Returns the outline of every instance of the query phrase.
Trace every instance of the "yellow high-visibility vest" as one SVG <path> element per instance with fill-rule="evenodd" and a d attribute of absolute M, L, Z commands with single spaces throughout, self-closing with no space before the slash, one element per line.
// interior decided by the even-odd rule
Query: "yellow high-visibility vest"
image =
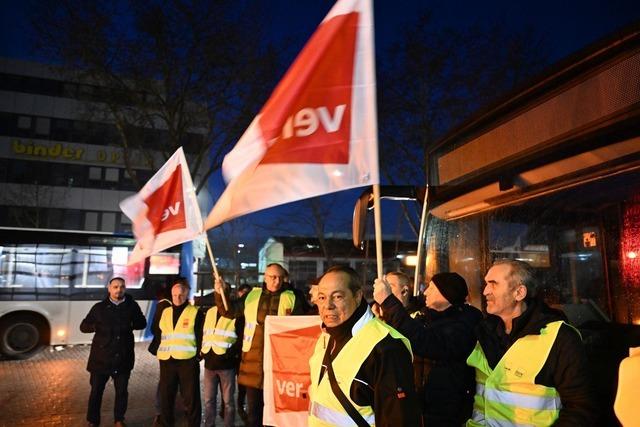
<path fill-rule="evenodd" d="M 162 334 L 161 342 L 157 354 L 158 360 L 168 360 L 170 357 L 174 359 L 183 360 L 192 358 L 196 356 L 197 346 L 194 328 L 198 309 L 191 305 L 187 305 L 181 314 L 175 327 L 173 325 L 173 307 L 167 307 L 163 312 L 159 324 Z"/>
<path fill-rule="evenodd" d="M 558 391 L 553 387 L 535 384 L 535 379 L 545 363 L 564 321 L 557 321 L 548 324 L 540 330 L 540 335 L 528 335 L 518 339 L 507 351 L 495 367 L 491 369 L 479 341 L 467 360 L 467 364 L 475 369 L 476 389 L 472 418 L 467 421 L 467 426 L 485 426 L 504 425 L 517 426 L 521 425 L 550 426 L 555 422 L 562 407 Z"/>
<path fill-rule="evenodd" d="M 216 354 L 221 355 L 225 354 L 230 347 L 237 341 L 237 335 L 235 329 L 236 320 L 217 315 L 218 313 L 217 307 L 212 307 L 207 311 L 203 329 L 203 334 L 202 353 L 207 354 L 211 349 Z"/>
<path fill-rule="evenodd" d="M 344 394 L 363 417 L 371 426 L 375 425 L 375 418 L 372 406 L 360 406 L 353 401 L 350 396 L 351 385 L 362 365 L 377 343 L 388 335 L 401 340 L 411 355 L 411 347 L 408 339 L 391 327 L 374 316 L 372 312 L 368 309 L 364 324 L 342 348 L 332 363 L 333 369 L 339 386 Z M 311 404 L 308 421 L 308 425 L 313 427 L 318 426 L 322 427 L 356 425 L 332 391 L 327 371 L 318 384 L 318 381 L 329 335 L 323 332 L 316 344 L 314 352 L 309 362 L 310 366 L 311 381 L 310 392 Z"/>
<path fill-rule="evenodd" d="M 257 318 L 259 301 L 262 293 L 262 287 L 254 287 L 249 293 L 245 300 L 245 307 L 244 309 L 245 321 L 242 350 L 244 352 L 248 352 L 251 346 L 257 325 Z M 295 292 L 288 290 L 281 293 L 280 296 L 277 314 L 279 316 L 290 315 L 294 307 L 295 301 Z"/>

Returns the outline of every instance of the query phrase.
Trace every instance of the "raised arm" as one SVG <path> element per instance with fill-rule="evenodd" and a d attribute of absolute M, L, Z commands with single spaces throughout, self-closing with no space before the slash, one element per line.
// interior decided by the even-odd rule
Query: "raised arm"
<path fill-rule="evenodd" d="M 228 292 L 229 287 L 221 278 L 217 278 L 214 283 L 214 300 L 220 314 L 229 318 L 236 318 L 244 316 L 244 302 L 246 296 L 240 299 L 232 301 Z M 225 310 L 221 295 L 224 291 L 226 299 L 229 308 Z"/>

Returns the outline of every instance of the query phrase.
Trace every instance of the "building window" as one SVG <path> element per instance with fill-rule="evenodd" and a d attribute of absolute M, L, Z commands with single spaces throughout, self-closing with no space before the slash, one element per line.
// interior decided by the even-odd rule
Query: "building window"
<path fill-rule="evenodd" d="M 32 118 L 29 116 L 20 116 L 18 117 L 18 121 L 17 123 L 18 129 L 26 130 L 30 130 L 32 125 Z"/>
<path fill-rule="evenodd" d="M 98 229 L 98 213 L 96 212 L 86 212 L 85 217 L 85 230 L 92 231 L 97 231 Z"/>
<path fill-rule="evenodd" d="M 98 167 L 90 167 L 89 170 L 89 179 L 92 180 L 101 180 L 102 178 L 102 168 Z"/>
<path fill-rule="evenodd" d="M 115 168 L 107 168 L 105 171 L 105 180 L 107 181 L 114 182 L 118 182 L 119 180 L 119 169 Z"/>
<path fill-rule="evenodd" d="M 290 280 L 295 286 L 299 288 L 303 288 L 306 284 L 317 278 L 317 263 L 315 260 L 311 261 L 299 261 L 289 260 L 289 272 Z"/>
<path fill-rule="evenodd" d="M 48 136 L 50 133 L 50 119 L 45 117 L 37 117 L 36 120 L 36 135 L 41 136 Z"/>
<path fill-rule="evenodd" d="M 114 232 L 115 228 L 116 214 L 111 212 L 103 212 L 102 214 L 101 229 L 103 231 Z"/>

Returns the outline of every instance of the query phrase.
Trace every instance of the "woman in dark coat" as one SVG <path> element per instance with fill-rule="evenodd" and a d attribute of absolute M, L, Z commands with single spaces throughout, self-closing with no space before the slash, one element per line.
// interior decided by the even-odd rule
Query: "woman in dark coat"
<path fill-rule="evenodd" d="M 392 295 L 385 281 L 376 280 L 374 297 L 381 306 L 384 313 L 385 321 L 409 339 L 414 354 L 429 360 L 430 369 L 425 380 L 423 402 L 423 418 L 425 426 L 461 426 L 471 415 L 475 385 L 473 369 L 466 365 L 466 359 L 472 351 L 477 340 L 475 332 L 476 326 L 482 318 L 481 311 L 465 303 L 468 292 L 466 283 L 462 277 L 456 273 L 440 273 L 433 276 L 431 281 L 425 292 L 427 309 L 422 316 L 415 319 L 410 317 L 398 299 Z"/>
<path fill-rule="evenodd" d="M 109 283 L 108 288 L 109 296 L 101 302 L 95 304 L 81 323 L 80 330 L 85 333 L 95 333 L 92 342 L 87 368 L 90 373 L 91 392 L 88 405 L 87 418 L 89 425 L 99 425 L 101 401 L 106 383 L 111 376 L 114 380 L 115 394 L 114 419 L 116 425 L 122 425 L 127 406 L 128 396 L 127 390 L 130 373 L 134 365 L 134 341 L 133 330 L 146 328 L 146 320 L 139 306 L 130 295 L 125 295 L 125 283 L 123 278 L 114 278 Z"/>

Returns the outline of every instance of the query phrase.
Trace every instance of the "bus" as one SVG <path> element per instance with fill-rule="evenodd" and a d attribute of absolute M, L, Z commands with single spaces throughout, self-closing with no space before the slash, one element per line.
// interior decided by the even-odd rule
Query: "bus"
<path fill-rule="evenodd" d="M 471 303 L 483 310 L 484 275 L 495 259 L 508 258 L 526 261 L 534 267 L 539 284 L 538 295 L 551 305 L 563 310 L 570 322 L 581 331 L 601 402 L 607 408 L 599 425 L 617 425 L 612 409 L 620 360 L 628 355 L 629 349 L 640 345 L 640 27 L 636 25 L 569 58 L 532 83 L 470 119 L 427 150 L 426 188 L 382 188 L 382 196 L 416 199 L 425 206 L 420 265 L 424 273 L 423 284 L 436 272 L 453 271 L 463 275 L 469 286 Z M 360 245 L 371 197 L 367 191 L 357 203 L 354 215 L 354 243 Z"/>
<path fill-rule="evenodd" d="M 154 303 L 170 279 L 178 274 L 180 266 L 179 253 L 162 252 L 136 264 L 127 265 L 128 259 L 135 244 L 134 238 L 130 235 L 96 232 L 0 227 L 0 351 L 6 358 L 28 358 L 47 345 L 64 345 L 90 343 L 93 335 L 80 333 L 79 324 L 95 303 L 107 297 L 106 285 L 113 276 L 125 278 L 128 293 L 133 296 L 148 319 L 153 315 Z M 146 331 L 135 331 L 136 340 L 142 340 Z"/>

